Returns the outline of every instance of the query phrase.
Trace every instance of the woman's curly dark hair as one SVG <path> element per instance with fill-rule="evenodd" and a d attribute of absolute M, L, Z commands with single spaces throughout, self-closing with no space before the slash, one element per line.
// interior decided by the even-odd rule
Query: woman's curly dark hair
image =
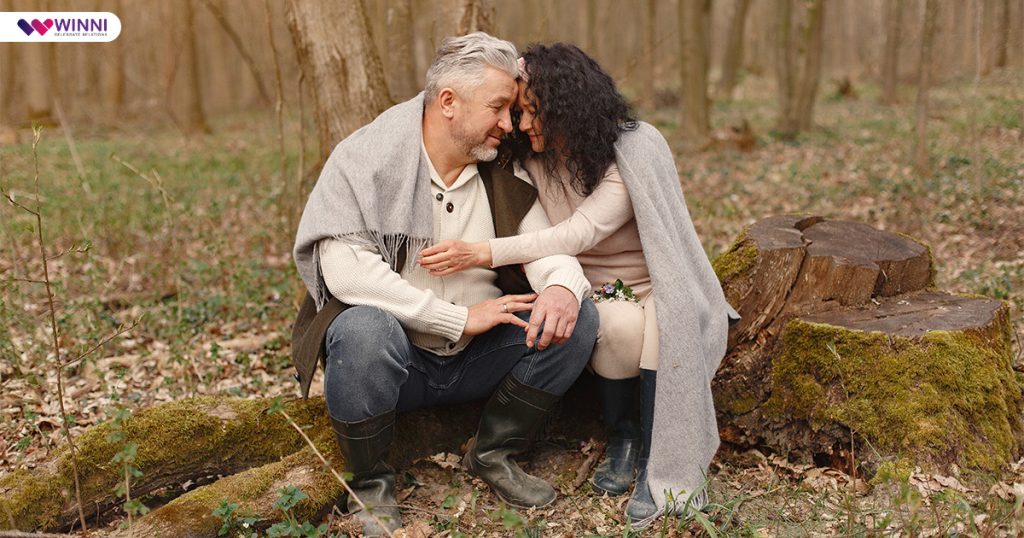
<path fill-rule="evenodd" d="M 580 194 L 586 196 L 592 193 L 608 168 L 615 160 L 614 145 L 623 131 L 636 129 L 637 124 L 624 97 L 617 90 L 613 80 L 598 63 L 573 44 L 556 43 L 551 45 L 533 44 L 523 53 L 528 79 L 527 86 L 536 96 L 537 115 L 541 122 L 541 132 L 546 142 L 546 148 L 539 156 L 551 175 L 563 161 L 569 173 L 571 186 Z M 515 156 L 522 158 L 529 147 L 527 139 Z"/>

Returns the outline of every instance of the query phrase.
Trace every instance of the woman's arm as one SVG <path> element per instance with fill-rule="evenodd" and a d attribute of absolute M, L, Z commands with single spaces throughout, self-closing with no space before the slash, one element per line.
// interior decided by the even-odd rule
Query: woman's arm
<path fill-rule="evenodd" d="M 421 252 L 420 264 L 438 276 L 443 276 L 475 266 L 498 266 L 530 262 L 539 258 L 558 254 L 575 255 L 588 250 L 614 233 L 633 218 L 632 204 L 616 165 L 612 164 L 603 179 L 591 194 L 586 198 L 569 218 L 549 228 L 519 235 L 474 243 L 459 241 L 447 241 L 439 243 Z"/>

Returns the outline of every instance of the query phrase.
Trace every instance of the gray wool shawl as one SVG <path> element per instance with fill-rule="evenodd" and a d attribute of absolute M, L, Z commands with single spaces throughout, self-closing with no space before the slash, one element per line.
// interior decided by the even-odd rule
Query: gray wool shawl
<path fill-rule="evenodd" d="M 652 447 L 648 464 L 648 483 L 659 510 L 683 513 L 690 498 L 691 508 L 698 509 L 707 503 L 706 481 L 709 465 L 719 446 L 719 437 L 711 389 L 711 381 L 726 351 L 729 321 L 740 317 L 726 301 L 721 285 L 699 240 L 687 209 L 672 152 L 661 133 L 654 126 L 641 122 L 636 130 L 623 132 L 615 146 L 618 168 L 631 199 L 658 310 L 659 354 Z"/>
<path fill-rule="evenodd" d="M 337 144 L 327 161 L 308 199 L 298 227 L 293 253 L 299 274 L 320 310 L 330 297 L 320 267 L 318 245 L 321 239 L 332 238 L 377 248 L 385 262 L 399 273 L 400 251 L 418 252 L 432 241 L 432 215 L 428 164 L 422 160 L 422 121 L 425 97 L 421 93 L 408 101 L 393 106 Z M 408 256 L 406 262 L 411 265 L 414 256 Z"/>

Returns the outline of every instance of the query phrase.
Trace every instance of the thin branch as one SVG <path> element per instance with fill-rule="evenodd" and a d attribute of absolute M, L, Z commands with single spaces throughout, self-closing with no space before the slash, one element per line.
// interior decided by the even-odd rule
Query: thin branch
<path fill-rule="evenodd" d="M 80 245 L 74 245 L 67 247 L 61 251 L 55 254 L 48 256 L 47 259 L 48 261 L 62 257 L 72 252 L 79 253 L 84 253 L 88 252 L 92 245 L 87 242 Z"/>
<path fill-rule="evenodd" d="M 72 135 L 71 128 L 67 121 L 59 100 L 55 99 L 54 104 L 60 124 L 70 151 L 72 158 L 78 172 L 79 178 L 85 180 L 86 172 Z"/>
<path fill-rule="evenodd" d="M 0 192 L 8 201 L 10 203 L 16 207 L 26 212 L 38 217 L 38 213 L 36 211 L 29 208 L 16 201 L 11 194 L 2 187 L 0 187 Z M 37 201 L 38 204 L 38 198 Z"/>
<path fill-rule="evenodd" d="M 294 429 L 297 431 L 324 465 L 341 484 L 350 497 L 355 500 L 359 507 L 372 517 L 389 538 L 393 538 L 393 535 L 379 518 L 370 511 L 354 492 L 346 481 L 330 464 L 311 440 L 297 423 L 289 416 L 285 410 L 280 409 L 280 412 Z"/>
<path fill-rule="evenodd" d="M 270 103 L 271 101 L 269 94 L 264 84 L 257 64 L 242 42 L 241 38 L 232 26 L 220 7 L 214 4 L 209 0 L 200 0 L 215 18 L 228 36 L 248 67 L 257 85 L 258 91 L 265 102 Z M 271 41 L 271 47 L 273 48 L 273 41 Z M 275 64 L 276 62 L 276 51 L 275 53 Z"/>
<path fill-rule="evenodd" d="M 62 369 L 73 365 L 84 359 L 109 342 L 134 329 L 141 321 L 143 316 L 138 317 L 129 325 L 120 325 L 116 331 L 86 351 L 80 354 L 75 358 L 63 363 L 58 367 Z"/>
<path fill-rule="evenodd" d="M 7 278 L 0 281 L 1 282 L 20 282 L 38 284 L 46 284 L 46 282 L 42 280 L 35 279 L 21 278 L 15 277 L 13 278 Z"/>
<path fill-rule="evenodd" d="M 171 201 L 167 192 L 164 188 L 162 179 L 154 169 L 153 173 L 154 177 L 147 175 L 134 166 L 120 159 L 116 154 L 111 154 L 110 159 L 121 165 L 149 183 L 160 193 L 165 209 L 169 210 Z"/>
<path fill-rule="evenodd" d="M 275 108 L 278 148 L 280 153 L 281 163 L 280 191 L 281 199 L 278 205 L 282 219 L 287 229 L 292 227 L 290 205 L 284 202 L 287 198 L 287 156 L 285 148 L 283 129 L 283 86 L 279 59 L 274 37 L 269 0 L 264 0 L 264 15 L 267 34 L 272 54 L 275 72 L 275 89 L 276 93 Z"/>
<path fill-rule="evenodd" d="M 34 169 L 34 181 L 36 200 L 35 218 L 40 258 L 43 267 L 45 287 L 48 301 L 53 350 L 59 367 L 61 361 L 61 353 L 58 330 L 56 319 L 56 310 L 52 288 L 50 281 L 42 225 L 40 193 L 39 188 L 38 144 L 41 138 L 41 127 L 33 127 L 33 136 L 32 149 Z M 69 445 L 75 486 L 75 494 L 80 521 L 83 532 L 88 530 L 83 509 L 80 480 L 77 459 L 77 449 L 72 438 L 68 424 L 68 416 L 63 399 L 64 395 L 62 368 L 58 367 L 56 378 L 57 382 L 58 402 L 61 414 L 61 428 Z"/>

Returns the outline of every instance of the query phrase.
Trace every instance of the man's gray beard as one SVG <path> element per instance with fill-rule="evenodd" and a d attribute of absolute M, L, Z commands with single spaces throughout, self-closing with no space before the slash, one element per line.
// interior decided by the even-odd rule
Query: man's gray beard
<path fill-rule="evenodd" d="M 469 154 L 471 157 L 481 162 L 489 162 L 494 160 L 498 154 L 498 148 L 492 148 L 484 144 L 480 144 L 470 149 Z"/>
<path fill-rule="evenodd" d="M 456 143 L 466 155 L 479 162 L 487 162 L 492 161 L 497 157 L 498 153 L 497 148 L 491 148 L 484 143 L 480 144 L 475 144 L 463 130 L 456 128 L 451 132 Z"/>

